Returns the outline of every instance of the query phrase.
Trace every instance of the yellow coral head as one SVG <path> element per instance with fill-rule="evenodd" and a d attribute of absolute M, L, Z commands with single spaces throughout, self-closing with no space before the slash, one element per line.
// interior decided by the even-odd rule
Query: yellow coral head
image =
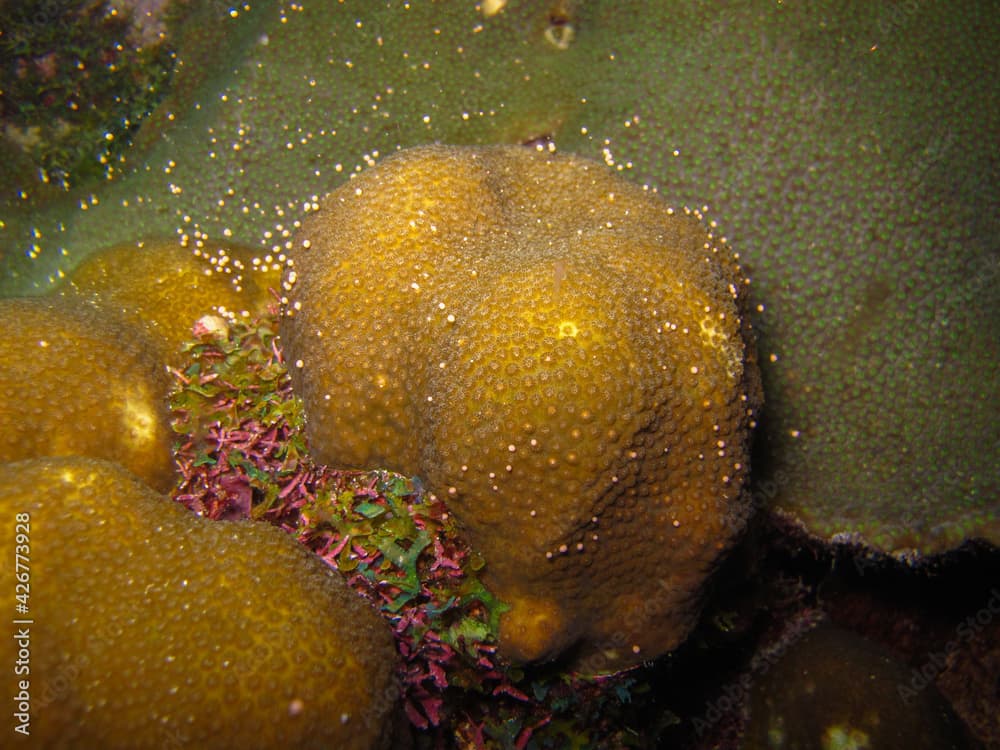
<path fill-rule="evenodd" d="M 282 331 L 297 390 L 305 400 L 313 446 L 320 459 L 341 466 L 378 467 L 421 475 L 447 503 L 487 562 L 487 582 L 512 606 L 501 622 L 501 650 L 521 661 L 551 658 L 572 647 L 579 664 L 599 653 L 603 672 L 626 666 L 673 648 L 685 637 L 695 618 L 705 578 L 746 521 L 749 431 L 760 400 L 759 380 L 742 310 L 745 285 L 727 248 L 690 213 L 677 209 L 590 161 L 515 147 L 468 148 L 433 146 L 404 151 L 331 193 L 302 229 L 292 252 L 296 277 Z M 635 607 L 647 598 L 656 606 Z"/>

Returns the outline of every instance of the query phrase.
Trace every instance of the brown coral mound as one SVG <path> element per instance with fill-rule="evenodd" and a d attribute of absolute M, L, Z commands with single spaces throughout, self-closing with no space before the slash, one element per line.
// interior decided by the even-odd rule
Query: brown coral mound
<path fill-rule="evenodd" d="M 30 549 L 30 591 L 25 609 L 30 671 L 31 725 L 32 748 L 97 748 L 346 748 L 366 750 L 388 746 L 399 695 L 393 675 L 396 651 L 386 622 L 336 574 L 285 532 L 262 522 L 208 522 L 148 488 L 130 474 L 109 462 L 61 457 L 0 465 L 0 531 L 13 542 L 16 530 Z M 22 644 L 7 636 L 0 645 L 0 658 L 12 666 Z M 0 584 L 14 592 L 14 564 L 0 573 Z M 9 696 L 16 695 L 13 671 L 4 682 Z"/>
<path fill-rule="evenodd" d="M 167 408 L 168 376 L 155 348 L 139 332 L 86 308 L 74 308 L 63 302 L 34 298 L 0 300 L 0 385 L 0 462 L 46 456 L 80 455 L 117 461 L 160 491 L 168 491 L 175 479 L 171 450 L 172 435 Z"/>
<path fill-rule="evenodd" d="M 313 449 L 321 460 L 348 467 L 382 467 L 422 476 L 448 504 L 487 563 L 487 580 L 511 608 L 501 622 L 501 649 L 514 660 L 543 660 L 571 651 L 575 666 L 589 672 L 611 671 L 671 650 L 687 635 L 696 617 L 706 577 L 745 525 L 749 434 L 760 399 L 759 380 L 742 308 L 746 289 L 728 248 L 696 219 L 588 161 L 515 147 L 424 147 L 399 154 L 328 196 L 297 238 L 289 281 L 294 283 L 282 332 L 297 392 L 304 397 Z"/>
<path fill-rule="evenodd" d="M 221 313 L 245 318 L 263 313 L 272 300 L 267 288 L 279 288 L 280 265 L 267 262 L 251 249 L 233 245 L 187 248 L 174 241 L 153 240 L 108 248 L 85 259 L 69 276 L 60 293 L 73 307 L 90 306 L 106 318 L 120 321 L 144 332 L 166 362 L 176 365 L 183 361 L 180 353 L 183 343 L 190 339 L 193 324 L 203 315 Z"/>

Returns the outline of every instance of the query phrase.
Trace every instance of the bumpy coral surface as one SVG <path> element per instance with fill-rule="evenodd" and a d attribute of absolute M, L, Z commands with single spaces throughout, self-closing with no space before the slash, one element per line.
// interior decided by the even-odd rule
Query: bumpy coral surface
<path fill-rule="evenodd" d="M 309 204 L 363 167 L 400 147 L 429 143 L 510 143 L 550 139 L 561 150 L 603 159 L 627 176 L 690 205 L 707 205 L 738 244 L 764 309 L 757 319 L 769 408 L 764 428 L 770 461 L 763 498 L 823 538 L 859 535 L 866 544 L 887 551 L 941 552 L 974 535 L 1000 541 L 998 495 L 1000 370 L 996 368 L 1000 294 L 996 214 L 1000 191 L 996 171 L 1000 102 L 993 89 L 1000 71 L 1000 17 L 988 3 L 851 2 L 795 3 L 714 2 L 679 4 L 634 0 L 386 3 L 346 2 L 219 5 L 195 1 L 185 6 L 185 28 L 170 36 L 179 54 L 170 94 L 136 134 L 144 145 L 115 166 L 115 180 L 60 195 L 33 179 L 0 193 L 0 294 L 22 293 L 54 284 L 90 251 L 145 235 L 225 238 L 280 254 Z"/>
<path fill-rule="evenodd" d="M 32 298 L 0 300 L 0 397 L 0 462 L 44 456 L 82 455 L 117 461 L 160 491 L 170 489 L 174 479 L 167 397 L 170 381 L 156 349 L 136 331 L 85 308 L 76 309 L 63 302 Z"/>
<path fill-rule="evenodd" d="M 745 525 L 748 434 L 760 398 L 758 377 L 741 308 L 746 293 L 729 249 L 696 219 L 614 176 L 603 165 L 518 147 L 426 147 L 402 153 L 329 196 L 295 239 L 288 312 L 282 331 L 297 393 L 304 399 L 313 451 L 339 467 L 380 467 L 422 476 L 454 512 L 487 562 L 487 580 L 512 608 L 501 621 L 501 649 L 516 661 L 550 658 L 574 647 L 577 666 L 594 673 L 625 666 L 670 650 L 686 636 L 698 612 L 698 596 L 714 562 Z"/>
<path fill-rule="evenodd" d="M 214 245 L 187 248 L 174 241 L 153 241 L 110 248 L 90 256 L 72 272 L 59 293 L 73 305 L 89 304 L 106 318 L 119 319 L 145 333 L 148 339 L 158 347 L 161 358 L 172 364 L 179 363 L 181 344 L 190 338 L 192 326 L 201 316 L 216 313 L 245 317 L 263 312 L 271 299 L 267 290 L 279 286 L 281 265 L 263 260 L 264 254 L 255 255 L 248 247 Z"/>
<path fill-rule="evenodd" d="M 348 588 L 344 581 L 286 533 L 267 524 L 207 521 L 159 495 L 117 466 L 89 459 L 46 459 L 0 466 L 0 504 L 4 536 L 14 539 L 16 513 L 29 518 L 31 576 L 27 615 L 31 620 L 32 738 L 39 747 L 297 747 L 378 748 L 388 745 L 399 694 L 392 677 L 395 654 L 389 629 L 369 605 Z M 5 637 L 0 648 L 5 664 L 14 664 L 16 643 Z M 6 590 L 14 591 L 13 564 L 0 577 Z M 11 673 L 4 680 L 14 696 Z"/>

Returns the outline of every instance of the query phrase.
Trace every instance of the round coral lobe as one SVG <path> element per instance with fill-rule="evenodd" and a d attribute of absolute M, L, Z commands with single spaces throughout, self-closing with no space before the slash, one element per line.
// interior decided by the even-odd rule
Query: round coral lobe
<path fill-rule="evenodd" d="M 208 521 L 152 490 L 129 471 L 107 461 L 68 455 L 0 464 L 0 533 L 12 540 L 16 533 L 30 538 L 30 610 L 32 695 L 29 748 L 270 748 L 378 750 L 390 747 L 398 709 L 393 640 L 387 624 L 337 575 L 287 533 L 266 523 Z M 0 658 L 13 665 L 19 645 L 10 636 L 0 641 Z M 16 571 L 13 564 L 0 571 L 0 585 L 13 592 Z"/>
<path fill-rule="evenodd" d="M 511 607 L 501 621 L 501 651 L 517 662 L 563 657 L 590 674 L 617 670 L 664 653 L 683 641 L 698 615 L 702 590 L 714 566 L 743 528 L 750 509 L 745 487 L 751 426 L 761 403 L 759 378 L 744 311 L 746 284 L 727 245 L 703 225 L 697 212 L 670 208 L 660 197 L 624 181 L 596 162 L 517 147 L 431 147 L 403 151 L 327 196 L 296 238 L 288 308 L 282 329 L 295 386 L 304 399 L 313 448 L 320 459 L 343 467 L 382 467 L 422 476 L 449 507 L 487 563 L 487 581 Z"/>
<path fill-rule="evenodd" d="M 47 456 L 86 456 L 116 461 L 159 491 L 169 490 L 176 478 L 171 453 L 171 432 L 167 402 L 169 380 L 153 343 L 135 329 L 89 307 L 45 298 L 0 299 L 0 399 L 0 463 Z"/>

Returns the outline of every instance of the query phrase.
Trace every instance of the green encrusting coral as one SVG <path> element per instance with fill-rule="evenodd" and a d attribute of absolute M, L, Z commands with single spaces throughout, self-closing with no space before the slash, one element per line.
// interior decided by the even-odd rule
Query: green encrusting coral
<path fill-rule="evenodd" d="M 454 520 L 442 502 L 424 492 L 418 481 L 385 471 L 336 471 L 317 464 L 309 457 L 301 400 L 292 394 L 273 316 L 252 322 L 196 328 L 197 338 L 184 347 L 188 365 L 173 372 L 178 383 L 171 400 L 178 440 L 177 458 L 182 477 L 173 498 L 199 514 L 214 519 L 251 518 L 283 527 L 349 580 L 349 584 L 375 604 L 392 626 L 399 655 L 398 684 L 411 725 L 441 739 L 449 735 L 471 747 L 562 747 L 572 740 L 592 747 L 629 733 L 625 705 L 642 693 L 642 671 L 595 680 L 554 669 L 528 675 L 509 667 L 496 653 L 499 618 L 507 608 L 482 584 L 483 560 L 465 544 Z"/>
<path fill-rule="evenodd" d="M 32 183 L 11 184 L 1 198 L 2 293 L 46 289 L 91 250 L 143 236 L 230 239 L 279 256 L 311 204 L 354 172 L 401 147 L 424 143 L 552 142 L 560 150 L 599 157 L 631 179 L 659 189 L 681 204 L 710 206 L 753 276 L 769 406 L 764 427 L 769 470 L 760 477 L 764 500 L 817 535 L 910 554 L 939 553 L 975 536 L 1000 540 L 997 511 L 1000 377 L 995 366 L 1000 312 L 996 210 L 1000 189 L 996 173 L 1000 104 L 991 87 L 1000 74 L 1000 18 L 990 3 L 861 3 L 844 0 L 823 4 L 592 2 L 433 3 L 420 1 L 376 4 L 353 0 L 335 4 L 278 4 L 230 9 L 194 4 L 188 28 L 177 26 L 173 92 L 139 132 L 145 148 L 114 182 L 84 185 L 60 198 L 43 197 Z"/>

